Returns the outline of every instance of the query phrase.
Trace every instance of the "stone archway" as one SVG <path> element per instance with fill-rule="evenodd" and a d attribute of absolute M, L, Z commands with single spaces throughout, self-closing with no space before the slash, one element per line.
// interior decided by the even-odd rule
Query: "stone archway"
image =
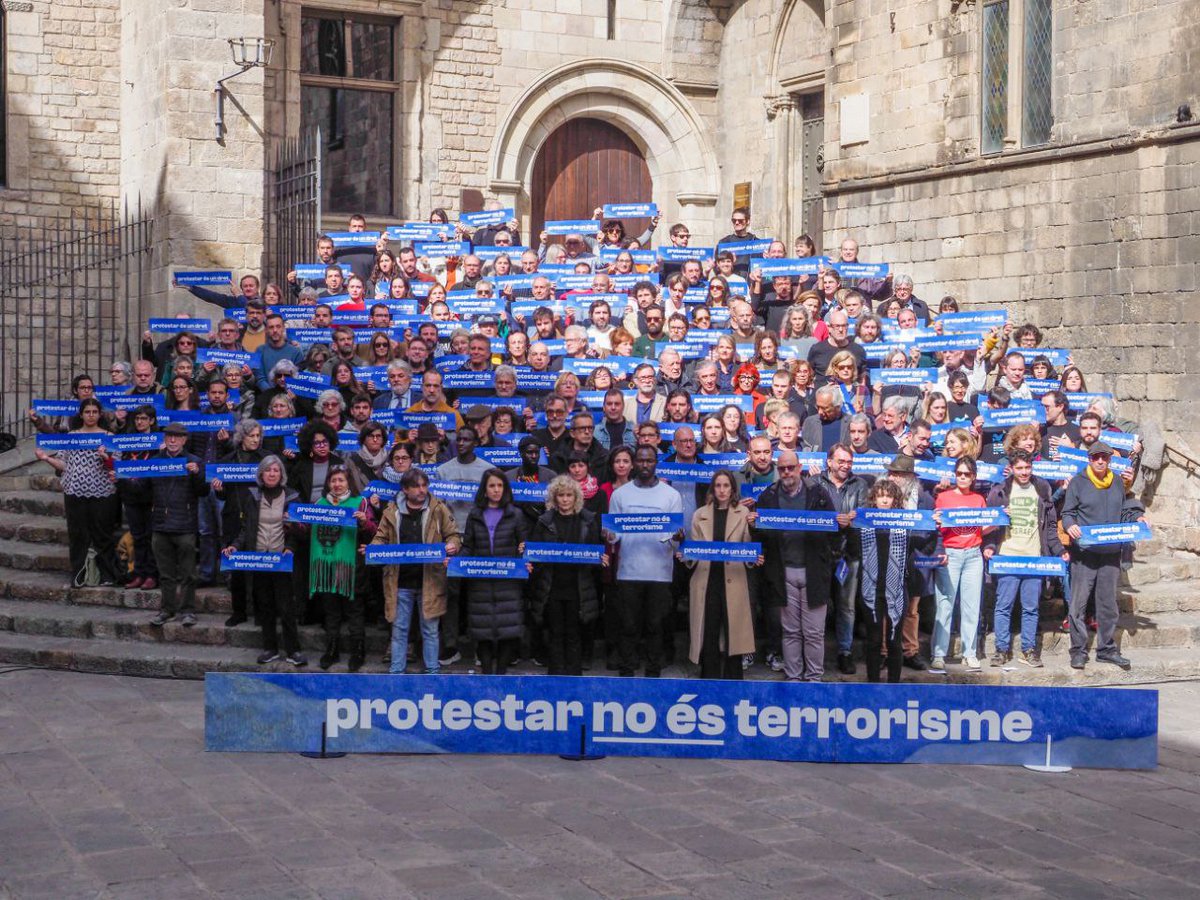
<path fill-rule="evenodd" d="M 527 213 L 533 167 L 539 148 L 560 125 L 572 119 L 584 117 L 607 121 L 628 135 L 643 152 L 655 186 L 656 198 L 665 222 L 683 220 L 693 227 L 697 242 L 712 239 L 712 214 L 718 195 L 717 163 L 702 123 L 686 98 L 668 82 L 641 66 L 619 60 L 589 59 L 570 63 L 547 72 L 519 97 L 498 131 L 489 166 L 491 191 L 503 202 Z"/>

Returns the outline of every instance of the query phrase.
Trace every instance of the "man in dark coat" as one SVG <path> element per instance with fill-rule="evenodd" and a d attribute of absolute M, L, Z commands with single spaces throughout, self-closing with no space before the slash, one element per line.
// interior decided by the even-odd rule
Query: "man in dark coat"
<path fill-rule="evenodd" d="M 150 623 L 154 626 L 161 626 L 182 612 L 181 624 L 185 627 L 195 626 L 196 543 L 198 528 L 198 500 L 210 492 L 199 458 L 185 452 L 188 430 L 180 423 L 170 423 L 164 430 L 164 448 L 151 458 L 170 462 L 181 458 L 186 461 L 186 475 L 152 478 L 153 498 L 151 515 L 153 552 L 159 568 L 162 603 L 160 612 Z"/>
<path fill-rule="evenodd" d="M 841 539 L 836 532 L 755 530 L 755 538 L 762 542 L 765 559 L 764 582 L 769 602 L 782 606 L 783 653 L 784 675 L 790 681 L 820 682 L 824 671 L 824 637 L 826 613 L 834 564 L 834 550 Z M 790 509 L 833 512 L 834 506 L 827 492 L 819 486 L 804 480 L 797 454 L 785 449 L 777 461 L 779 480 L 764 491 L 756 502 L 757 509 Z"/>

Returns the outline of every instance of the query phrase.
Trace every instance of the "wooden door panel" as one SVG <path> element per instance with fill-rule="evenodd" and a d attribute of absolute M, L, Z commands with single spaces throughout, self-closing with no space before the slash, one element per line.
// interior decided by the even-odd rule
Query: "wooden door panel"
<path fill-rule="evenodd" d="M 653 198 L 653 187 L 647 164 L 639 149 L 625 133 L 600 119 L 580 118 L 565 123 L 553 132 L 540 150 L 534 166 L 531 190 L 531 242 L 536 241 L 545 221 L 589 218 L 593 209 L 606 203 L 633 202 L 650 202 Z M 627 220 L 625 224 L 630 236 L 634 236 L 648 225 L 647 220 Z"/>

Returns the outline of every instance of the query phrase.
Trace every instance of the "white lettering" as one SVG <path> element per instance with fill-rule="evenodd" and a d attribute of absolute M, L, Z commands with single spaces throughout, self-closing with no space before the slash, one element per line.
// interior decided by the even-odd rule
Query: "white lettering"
<path fill-rule="evenodd" d="M 326 703 L 326 736 L 332 738 L 336 738 L 341 730 L 345 730 L 357 727 L 358 719 L 358 706 L 353 700 L 345 699 L 329 699 Z"/>
<path fill-rule="evenodd" d="M 445 702 L 442 715 L 442 720 L 448 730 L 463 730 L 470 726 L 472 713 L 470 704 L 466 700 L 454 699 Z"/>
<path fill-rule="evenodd" d="M 1017 742 L 1024 742 L 1029 740 L 1032 734 L 1032 717 L 1024 711 L 1014 711 L 1005 715 L 1002 724 L 1003 740 Z"/>

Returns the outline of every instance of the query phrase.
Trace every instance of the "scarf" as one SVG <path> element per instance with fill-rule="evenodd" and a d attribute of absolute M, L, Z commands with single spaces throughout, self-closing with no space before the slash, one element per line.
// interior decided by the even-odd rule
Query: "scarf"
<path fill-rule="evenodd" d="M 599 484 L 598 479 L 594 476 L 590 475 L 578 483 L 585 500 L 590 500 L 596 494 L 599 489 Z"/>
<path fill-rule="evenodd" d="M 354 597 L 355 571 L 358 528 L 323 525 L 312 526 L 310 557 L 310 589 L 312 594 L 329 593 L 349 598 Z M 361 503 L 361 498 L 344 494 L 340 499 L 328 493 L 320 499 L 318 505 L 333 506 L 357 510 Z"/>
<path fill-rule="evenodd" d="M 1109 488 L 1113 481 L 1114 475 L 1111 470 L 1107 473 L 1104 479 L 1100 479 L 1096 477 L 1090 464 L 1085 470 L 1090 481 L 1097 489 L 1102 490 Z"/>
<path fill-rule="evenodd" d="M 886 612 L 891 620 L 893 638 L 902 620 L 907 605 L 907 594 L 905 580 L 907 556 L 907 531 L 894 529 L 888 531 L 888 550 L 884 589 Z M 878 556 L 877 529 L 861 529 L 862 563 L 860 572 L 861 586 L 860 592 L 863 603 L 871 612 L 875 621 L 879 621 L 879 613 L 875 608 L 877 592 L 877 580 L 882 566 Z"/>
<path fill-rule="evenodd" d="M 380 473 L 382 478 L 386 481 L 392 484 L 399 484 L 403 474 L 395 470 L 392 466 L 389 465 L 384 467 Z"/>
<path fill-rule="evenodd" d="M 373 472 L 378 472 L 385 464 L 387 457 L 389 448 L 386 444 L 376 453 L 373 454 L 364 447 L 360 447 L 357 453 L 361 460 L 363 460 Z"/>

